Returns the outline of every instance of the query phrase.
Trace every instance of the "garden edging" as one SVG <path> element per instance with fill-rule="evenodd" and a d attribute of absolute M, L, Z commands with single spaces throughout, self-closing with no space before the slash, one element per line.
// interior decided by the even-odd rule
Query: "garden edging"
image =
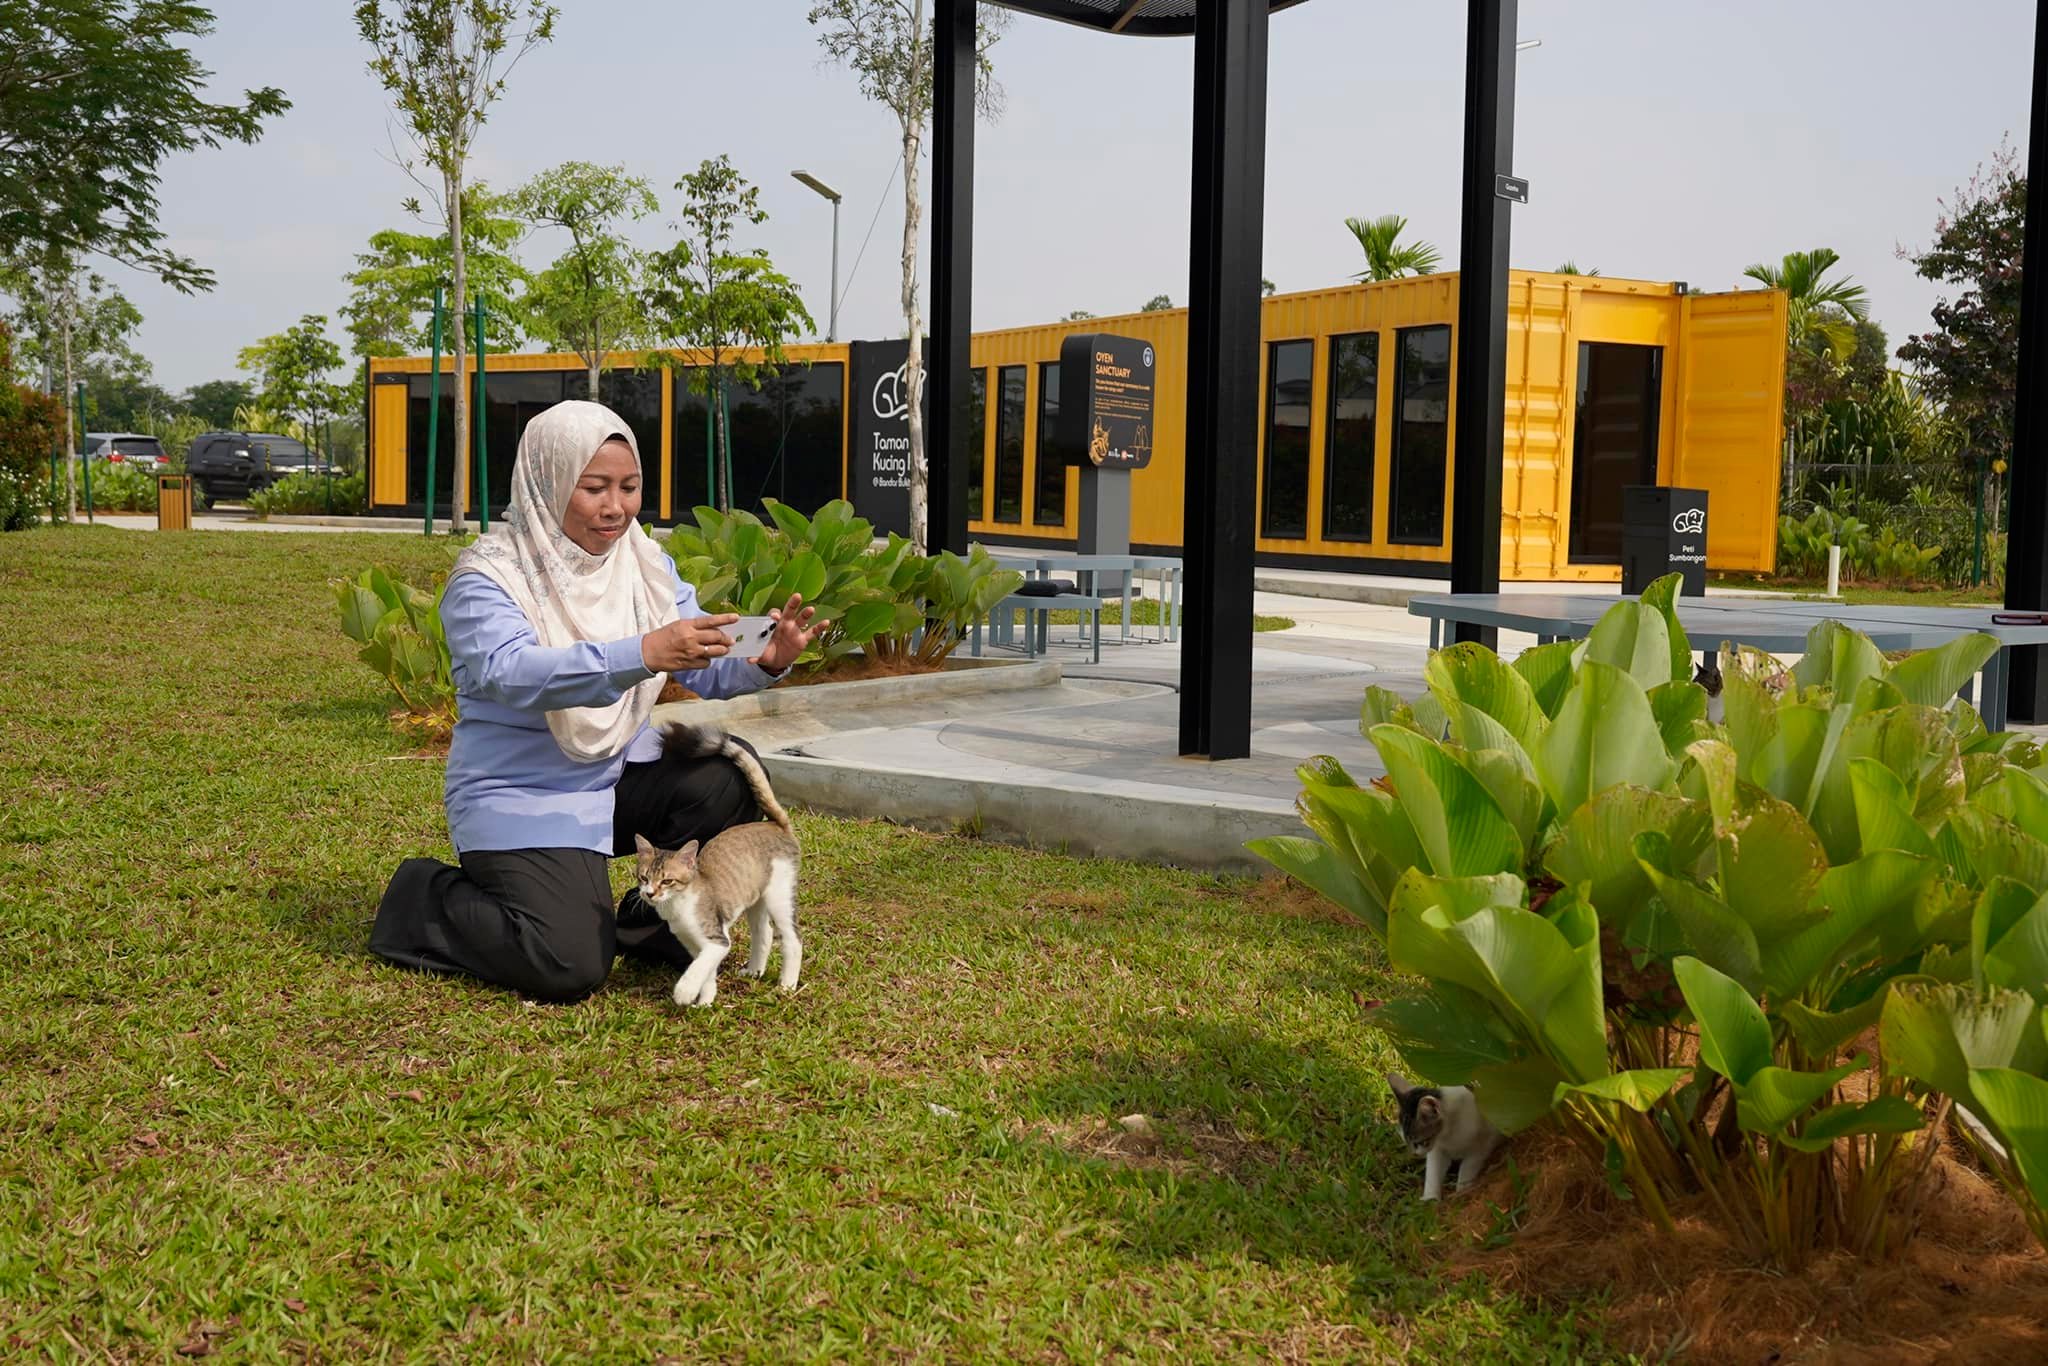
<path fill-rule="evenodd" d="M 736 721 L 831 709 L 853 709 L 1058 686 L 1062 678 L 1059 662 L 1050 659 L 1020 660 L 953 658 L 938 672 L 883 678 L 770 689 L 730 699 L 664 703 L 654 709 L 651 719 L 656 726 L 670 721 L 727 726 Z"/>

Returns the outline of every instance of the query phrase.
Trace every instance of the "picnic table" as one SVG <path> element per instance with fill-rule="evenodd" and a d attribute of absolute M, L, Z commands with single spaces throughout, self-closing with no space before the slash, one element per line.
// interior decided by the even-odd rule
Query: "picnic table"
<path fill-rule="evenodd" d="M 1993 622 L 1994 608 L 1863 605 L 1736 598 L 1680 598 L 1674 603 L 1680 624 L 1692 640 L 1745 644 L 1773 653 L 1799 653 L 1812 626 L 1823 620 L 1835 620 L 1866 635 L 1883 652 L 1936 648 L 1966 633 L 1980 632 L 1995 637 L 2000 646 L 1983 668 L 1976 703 L 1988 729 L 2002 732 L 2007 724 L 2010 647 L 2048 644 L 2048 625 L 2003 625 Z M 1463 623 L 1534 634 L 1541 641 L 1583 638 L 1620 597 L 1588 594 L 1427 594 L 1412 598 L 1408 611 L 1431 622 L 1431 648 L 1440 647 L 1446 623 Z"/>
<path fill-rule="evenodd" d="M 1014 593 L 997 602 L 990 611 L 988 626 L 991 644 L 1013 645 L 1017 618 L 1024 617 L 1024 651 L 1030 656 L 1049 651 L 1049 616 L 1055 610 L 1076 610 L 1094 620 L 1089 637 L 1093 662 L 1100 663 L 1103 601 L 1114 594 L 1121 599 L 1121 641 L 1128 642 L 1132 634 L 1132 592 L 1135 578 L 1157 576 L 1160 582 L 1161 642 L 1179 638 L 1182 561 L 1173 557 L 1126 555 L 1066 554 L 1034 557 L 1017 565 L 1033 581 L 1046 582 L 1055 574 L 1073 574 L 1075 591 L 1060 594 Z M 981 627 L 978 622 L 973 631 L 972 654 L 981 654 Z"/>

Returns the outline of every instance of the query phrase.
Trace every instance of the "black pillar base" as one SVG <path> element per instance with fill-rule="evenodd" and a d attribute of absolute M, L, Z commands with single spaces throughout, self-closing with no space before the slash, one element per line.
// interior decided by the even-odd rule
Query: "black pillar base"
<path fill-rule="evenodd" d="M 938 0 L 935 8 L 933 114 L 933 195 L 931 207 L 931 354 L 927 380 L 928 551 L 948 550 L 964 555 L 968 549 L 968 479 L 971 461 L 979 461 L 980 450 L 969 450 L 975 416 L 971 409 L 970 368 L 976 57 L 976 0 Z"/>
<path fill-rule="evenodd" d="M 1453 593 L 1499 592 L 1502 525 L 1502 481 L 1510 202 L 1496 194 L 1496 177 L 1512 172 L 1515 54 L 1517 0 L 1468 0 L 1468 16 L 1458 322 L 1455 344 L 1455 443 L 1451 537 Z M 1453 639 L 1497 645 L 1496 631 L 1459 622 Z"/>
<path fill-rule="evenodd" d="M 1207 0 L 1196 9 L 1196 31 L 1184 552 L 1188 610 L 1183 644 L 1179 752 L 1218 760 L 1248 757 L 1250 749 L 1253 562 L 1259 409 L 1260 329 L 1268 21 L 1268 0 Z"/>
<path fill-rule="evenodd" d="M 2016 403 L 2011 468 L 2006 607 L 2016 611 L 2048 610 L 2048 3 L 2037 4 L 2016 381 Z M 2010 651 L 2009 716 L 2014 722 L 2048 722 L 2048 666 L 2044 666 L 2042 647 L 2022 647 Z"/>

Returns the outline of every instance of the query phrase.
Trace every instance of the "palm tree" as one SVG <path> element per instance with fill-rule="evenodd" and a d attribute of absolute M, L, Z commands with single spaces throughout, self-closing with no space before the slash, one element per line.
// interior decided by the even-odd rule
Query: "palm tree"
<path fill-rule="evenodd" d="M 1385 281 L 1412 275 L 1427 275 L 1436 271 L 1440 258 L 1438 251 L 1425 241 L 1399 245 L 1397 240 L 1408 224 L 1404 217 L 1390 214 L 1369 221 L 1354 217 L 1345 219 L 1345 225 L 1356 238 L 1366 258 L 1366 270 L 1353 277 L 1358 280 Z"/>
<path fill-rule="evenodd" d="M 1601 271 L 1597 268 L 1580 268 L 1572 261 L 1568 260 L 1553 269 L 1553 274 L 1590 277 L 1601 276 Z"/>
<path fill-rule="evenodd" d="M 1869 308 L 1865 288 L 1846 277 L 1825 283 L 1821 277 L 1841 259 L 1833 249 L 1824 247 L 1810 251 L 1786 253 L 1780 265 L 1753 264 L 1742 273 L 1770 288 L 1782 289 L 1788 296 L 1788 340 L 1793 348 L 1813 347 L 1838 364 L 1846 361 L 1856 348 L 1855 323 L 1868 320 Z"/>

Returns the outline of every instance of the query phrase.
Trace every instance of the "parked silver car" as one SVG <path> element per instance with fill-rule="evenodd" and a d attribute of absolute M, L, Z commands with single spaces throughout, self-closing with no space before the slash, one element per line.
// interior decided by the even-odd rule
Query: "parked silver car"
<path fill-rule="evenodd" d="M 171 463 L 157 437 L 133 433 L 86 432 L 84 440 L 84 451 L 89 459 L 103 459 L 116 464 L 131 464 L 146 473 L 155 473 L 168 467 Z"/>

